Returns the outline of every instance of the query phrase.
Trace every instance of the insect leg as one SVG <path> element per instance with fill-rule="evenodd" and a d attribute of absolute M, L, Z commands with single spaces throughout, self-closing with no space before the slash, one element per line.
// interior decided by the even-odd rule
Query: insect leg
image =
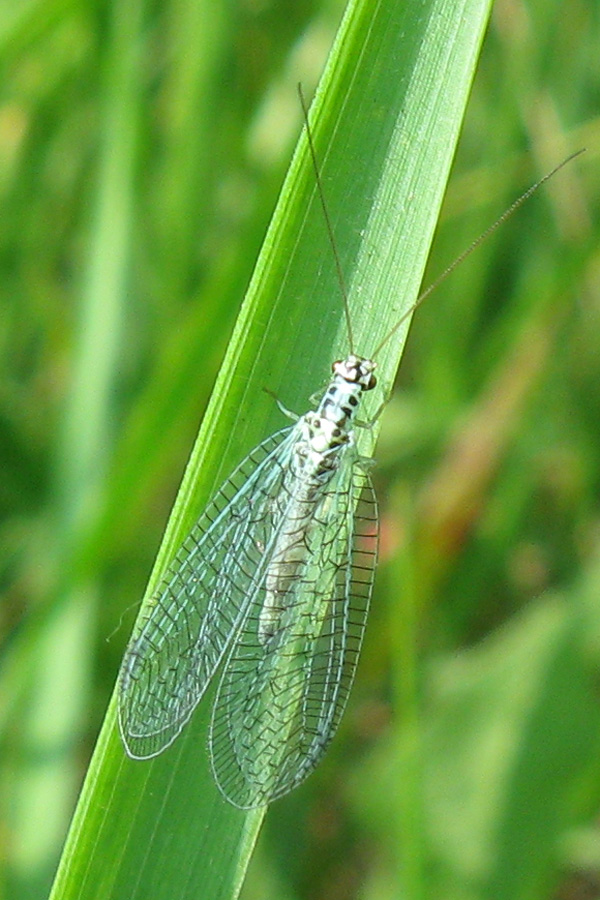
<path fill-rule="evenodd" d="M 299 422 L 300 416 L 294 412 L 288 409 L 280 400 L 275 393 L 268 388 L 263 387 L 263 391 L 273 398 L 281 412 L 288 418 L 295 422 Z"/>

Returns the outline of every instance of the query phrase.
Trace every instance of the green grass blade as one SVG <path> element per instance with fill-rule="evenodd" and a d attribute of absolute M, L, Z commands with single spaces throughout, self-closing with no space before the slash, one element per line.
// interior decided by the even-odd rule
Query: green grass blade
<path fill-rule="evenodd" d="M 325 188 L 349 293 L 357 351 L 368 355 L 415 299 L 454 151 L 490 5 L 481 1 L 434 0 L 418 6 L 386 0 L 351 4 L 337 38 L 313 108 L 312 119 Z M 261 389 L 268 386 L 292 409 L 305 410 L 308 398 L 325 380 L 333 357 L 348 350 L 334 264 L 327 241 L 304 140 L 292 164 L 163 542 L 149 587 L 150 591 L 216 484 L 255 443 L 283 422 L 272 400 Z M 239 890 L 263 814 L 243 814 L 223 802 L 209 774 L 205 745 L 211 698 L 207 697 L 174 747 L 154 761 L 145 763 L 127 761 L 116 732 L 112 703 L 86 780 L 52 895 L 55 900 L 102 898 L 232 897 Z M 390 383 L 400 358 L 403 334 L 388 343 L 379 361 L 382 384 Z"/>

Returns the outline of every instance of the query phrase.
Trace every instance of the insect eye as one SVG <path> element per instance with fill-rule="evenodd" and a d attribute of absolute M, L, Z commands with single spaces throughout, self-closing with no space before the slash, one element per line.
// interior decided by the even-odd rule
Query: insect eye
<path fill-rule="evenodd" d="M 365 387 L 365 390 L 371 390 L 376 386 L 377 382 L 376 378 L 372 373 Z"/>

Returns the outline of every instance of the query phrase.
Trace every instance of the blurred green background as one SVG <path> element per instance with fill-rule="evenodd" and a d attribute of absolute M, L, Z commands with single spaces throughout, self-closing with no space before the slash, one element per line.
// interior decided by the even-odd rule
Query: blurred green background
<path fill-rule="evenodd" d="M 588 152 L 554 179 L 451 277 L 417 314 L 396 391 L 385 414 L 374 474 L 382 514 L 382 558 L 364 652 L 348 713 L 326 759 L 304 787 L 270 809 L 242 896 L 250 898 L 525 897 L 600 897 L 600 707 L 597 687 L 600 656 L 600 260 L 598 249 L 600 53 L 600 8 L 587 0 L 497 0 L 426 281 L 430 281 L 526 187 L 568 153 L 585 145 Z M 301 123 L 295 82 L 314 87 L 343 9 L 342 2 L 107 2 L 4 0 L 0 5 L 0 354 L 1 576 L 0 897 L 46 897 L 76 798 L 181 474 L 265 231 Z"/>

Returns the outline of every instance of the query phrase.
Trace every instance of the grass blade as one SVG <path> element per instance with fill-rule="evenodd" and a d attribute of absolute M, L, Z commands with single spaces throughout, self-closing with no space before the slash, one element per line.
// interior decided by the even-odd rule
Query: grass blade
<path fill-rule="evenodd" d="M 335 43 L 312 112 L 316 144 L 342 263 L 347 276 L 357 351 L 367 353 L 376 346 L 417 294 L 456 142 L 490 6 L 482 1 L 431 0 L 415 11 L 412 5 L 384 1 L 351 3 Z M 291 408 L 302 411 L 327 374 L 332 359 L 347 348 L 335 269 L 326 238 L 305 143 L 301 141 L 283 190 L 161 548 L 149 587 L 149 592 L 218 481 L 261 438 L 281 424 L 281 415 L 262 388 L 269 387 Z M 113 702 L 94 755 L 54 888 L 53 899 L 170 897 L 232 897 L 238 893 L 263 814 L 245 815 L 223 803 L 210 777 L 204 747 L 211 697 L 207 697 L 172 750 L 150 763 L 133 763 L 125 758 L 115 728 Z M 398 364 L 404 336 L 399 334 L 379 359 L 383 384 L 390 382 Z"/>

